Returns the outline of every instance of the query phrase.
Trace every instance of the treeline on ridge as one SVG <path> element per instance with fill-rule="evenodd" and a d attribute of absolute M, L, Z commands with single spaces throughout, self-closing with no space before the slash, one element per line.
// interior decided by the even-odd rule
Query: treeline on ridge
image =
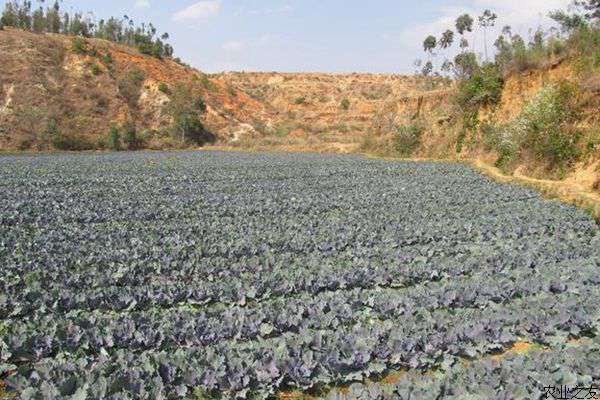
<path fill-rule="evenodd" d="M 492 28 L 496 26 L 498 15 L 491 10 L 485 10 L 480 16 L 460 15 L 454 25 L 438 36 L 430 35 L 423 40 L 423 49 L 427 55 L 428 61 L 415 63 L 423 76 L 454 77 L 457 83 L 457 90 L 453 100 L 455 111 L 453 116 L 459 132 L 456 144 L 456 152 L 461 153 L 464 147 L 479 144 L 498 153 L 497 166 L 510 171 L 523 159 L 533 159 L 562 176 L 567 166 L 599 149 L 600 127 L 594 124 L 583 128 L 581 124 L 585 76 L 592 76 L 600 70 L 600 0 L 575 0 L 567 10 L 557 10 L 548 14 L 556 25 L 547 29 L 539 28 L 532 30 L 529 39 L 523 37 L 510 26 L 504 26 L 495 40 L 490 40 Z M 508 123 L 478 119 L 481 108 L 493 108 L 499 104 L 507 76 L 531 70 L 548 68 L 566 60 L 574 61 L 579 82 L 566 80 L 545 84 L 541 91 L 527 102 L 516 119 Z M 410 155 L 419 145 L 419 138 L 423 129 L 416 121 L 414 126 L 400 127 L 395 142 L 398 151 Z M 468 39 L 467 33 L 480 34 L 483 40 L 483 54 L 478 54 Z M 458 49 L 451 53 L 454 44 L 458 44 Z"/>
<path fill-rule="evenodd" d="M 156 27 L 152 23 L 136 25 L 131 17 L 125 16 L 121 19 L 113 17 L 96 21 L 92 14 L 79 12 L 71 13 L 61 11 L 59 0 L 55 0 L 51 6 L 45 4 L 45 0 L 38 0 L 36 7 L 31 0 L 11 0 L 6 3 L 0 19 L 0 29 L 6 26 L 31 31 L 37 33 L 58 33 L 68 35 L 103 39 L 137 48 L 141 53 L 161 58 L 165 57 L 169 58 L 173 56 L 174 48 L 166 41 L 170 38 L 168 33 L 158 34 Z"/>

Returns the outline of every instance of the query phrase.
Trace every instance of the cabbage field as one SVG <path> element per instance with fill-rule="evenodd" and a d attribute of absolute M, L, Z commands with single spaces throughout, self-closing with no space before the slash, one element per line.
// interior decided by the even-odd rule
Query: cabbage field
<path fill-rule="evenodd" d="M 244 399 L 289 398 L 292 391 L 333 399 L 539 399 L 553 386 L 592 387 L 600 383 L 600 233 L 592 218 L 576 207 L 545 200 L 526 188 L 496 183 L 463 165 L 439 163 L 411 163 L 331 155 L 204 152 L 141 152 L 106 154 L 72 154 L 0 157 L 0 373 L 5 395 L 29 399 Z M 531 345 L 527 352 L 507 351 L 523 341 Z M 392 373 L 400 377 L 373 384 Z"/>

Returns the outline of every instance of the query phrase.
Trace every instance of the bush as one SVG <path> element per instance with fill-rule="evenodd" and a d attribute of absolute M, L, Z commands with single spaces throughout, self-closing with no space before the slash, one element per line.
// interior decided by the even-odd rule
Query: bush
<path fill-rule="evenodd" d="M 214 92 L 217 88 L 215 84 L 209 79 L 207 75 L 203 74 L 202 74 L 200 78 L 200 81 L 203 87 L 209 92 Z"/>
<path fill-rule="evenodd" d="M 599 60 L 600 48 L 600 26 L 590 26 L 586 24 L 573 31 L 568 40 L 568 47 L 574 52 L 584 58 L 594 66 L 594 60 Z M 595 65 L 596 68 L 600 67 L 600 63 Z"/>
<path fill-rule="evenodd" d="M 96 76 L 100 75 L 102 71 L 101 70 L 100 66 L 96 63 L 92 63 L 90 66 L 90 70 L 92 74 Z"/>
<path fill-rule="evenodd" d="M 459 83 L 458 92 L 456 96 L 457 102 L 462 109 L 476 108 L 482 106 L 497 104 L 500 99 L 503 86 L 503 79 L 498 67 L 496 64 L 487 64 L 479 68 L 477 68 L 469 78 L 463 80 Z"/>
<path fill-rule="evenodd" d="M 457 153 L 461 153 L 463 149 L 464 143 L 469 133 L 475 132 L 479 124 L 478 113 L 478 109 L 472 109 L 463 111 L 462 116 L 462 126 L 457 138 L 455 149 Z"/>
<path fill-rule="evenodd" d="M 215 135 L 205 129 L 199 118 L 195 115 L 185 113 L 187 114 L 180 114 L 174 121 L 175 128 L 181 136 L 182 141 L 202 146 L 207 143 L 213 143 L 216 139 Z"/>
<path fill-rule="evenodd" d="M 297 97 L 294 101 L 295 104 L 298 105 L 302 105 L 306 103 L 306 98 L 302 96 L 303 97 Z"/>
<path fill-rule="evenodd" d="M 107 52 L 106 53 L 102 55 L 101 60 L 104 64 L 108 66 L 113 64 L 113 60 L 114 61 L 112 56 L 111 53 Z"/>
<path fill-rule="evenodd" d="M 206 113 L 207 109 L 206 103 L 205 102 L 203 98 L 200 95 L 196 97 L 193 103 L 193 108 L 194 106 L 195 111 L 199 112 L 202 114 Z"/>
<path fill-rule="evenodd" d="M 499 153 L 500 157 L 497 163 L 500 166 L 504 166 L 514 159 L 519 153 L 529 152 L 538 160 L 550 163 L 551 168 L 561 167 L 566 163 L 572 162 L 578 158 L 579 152 L 577 145 L 581 135 L 575 127 L 579 114 L 577 88 L 569 83 L 564 82 L 544 87 L 524 108 L 520 115 L 513 122 L 488 131 L 483 138 L 487 144 Z"/>
<path fill-rule="evenodd" d="M 342 109 L 346 111 L 349 110 L 350 106 L 350 102 L 349 99 L 345 98 L 341 101 L 340 105 Z"/>
<path fill-rule="evenodd" d="M 510 124 L 501 126 L 497 126 L 490 124 L 484 124 L 481 128 L 482 137 L 485 145 L 498 153 L 498 158 L 495 163 L 495 167 L 504 168 L 511 164 L 515 160 L 520 144 L 517 139 L 512 137 L 511 128 Z"/>
<path fill-rule="evenodd" d="M 77 136 L 72 134 L 68 135 L 58 133 L 60 134 L 55 135 L 52 141 L 52 145 L 55 149 L 67 151 L 74 151 L 91 150 L 95 148 L 95 145 L 88 139 L 83 136 Z"/>
<path fill-rule="evenodd" d="M 128 104 L 131 107 L 137 107 L 137 103 L 139 99 L 141 87 L 143 83 L 145 78 L 145 74 L 140 69 L 134 68 L 127 71 L 122 78 L 118 80 L 117 84 L 118 88 L 120 94 Z"/>
<path fill-rule="evenodd" d="M 205 129 L 200 119 L 201 115 L 206 112 L 207 108 L 200 91 L 196 89 L 191 85 L 180 83 L 173 87 L 169 104 L 166 105 L 165 110 L 171 117 L 173 124 L 172 128 L 173 136 L 181 140 L 182 143 L 193 143 L 199 145 L 216 141 L 216 136 Z"/>
<path fill-rule="evenodd" d="M 107 144 L 109 149 L 115 151 L 119 151 L 121 150 L 120 133 L 119 129 L 115 126 L 112 126 L 109 131 L 108 135 Z"/>
<path fill-rule="evenodd" d="M 403 156 L 407 156 L 413 153 L 420 144 L 421 136 L 424 130 L 421 126 L 413 124 L 411 125 L 405 125 L 396 127 L 396 131 L 394 137 L 394 145 L 395 149 L 399 154 Z"/>
<path fill-rule="evenodd" d="M 275 129 L 274 135 L 280 137 L 284 137 L 289 135 L 291 131 L 292 131 L 297 127 L 292 123 L 283 123 L 278 125 Z"/>
<path fill-rule="evenodd" d="M 566 82 L 545 87 L 524 109 L 518 121 L 517 129 L 521 129 L 524 147 L 532 149 L 537 158 L 548 159 L 551 163 L 559 165 L 574 159 L 579 155 L 576 145 L 580 135 L 573 127 L 578 118 L 579 112 L 576 87 Z"/>
<path fill-rule="evenodd" d="M 87 53 L 88 49 L 87 46 L 87 42 L 84 38 L 80 37 L 77 37 L 72 40 L 71 47 L 71 49 L 74 53 L 79 54 L 83 54 Z"/>
<path fill-rule="evenodd" d="M 140 145 L 139 140 L 137 136 L 137 131 L 136 126 L 134 122 L 129 121 L 125 123 L 123 127 L 124 135 L 123 141 L 126 146 L 128 150 L 136 150 Z"/>
<path fill-rule="evenodd" d="M 163 93 L 168 95 L 169 93 L 170 95 L 170 91 L 169 87 L 166 83 L 162 82 L 158 84 L 158 90 Z"/>

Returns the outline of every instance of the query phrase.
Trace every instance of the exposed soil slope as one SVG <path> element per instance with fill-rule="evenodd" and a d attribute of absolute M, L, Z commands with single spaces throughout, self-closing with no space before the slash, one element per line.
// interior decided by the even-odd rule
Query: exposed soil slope
<path fill-rule="evenodd" d="M 247 73 L 231 72 L 218 75 L 220 79 L 242 90 L 257 100 L 266 103 L 276 111 L 276 118 L 261 126 L 261 120 L 257 124 L 257 130 L 267 134 L 272 134 L 286 145 L 303 142 L 297 138 L 305 138 L 307 143 L 330 143 L 333 151 L 347 151 L 354 144 L 360 143 L 366 133 L 373 129 L 374 125 L 386 123 L 376 118 L 385 110 L 391 108 L 409 118 L 419 113 L 421 108 L 429 106 L 435 102 L 423 102 L 423 98 L 438 98 L 448 93 L 451 84 L 443 79 L 433 80 L 420 77 L 386 74 L 367 74 L 363 73 L 343 74 L 308 73 Z"/>
<path fill-rule="evenodd" d="M 194 82 L 203 89 L 201 94 L 207 106 L 205 126 L 220 138 L 226 138 L 252 129 L 248 123 L 256 118 L 269 119 L 268 107 L 221 81 L 212 79 L 196 70 L 169 60 L 163 60 L 139 54 L 135 49 L 98 39 L 88 39 L 84 51 L 74 51 L 72 37 L 49 34 L 39 34 L 11 29 L 0 31 L 0 57 L 2 64 L 0 71 L 0 149 L 34 149 L 41 140 L 40 133 L 50 118 L 56 119 L 60 132 L 69 135 L 77 135 L 94 146 L 106 133 L 109 126 L 131 120 L 137 124 L 139 131 L 159 131 L 168 129 L 170 119 L 163 109 L 169 101 L 169 95 L 160 90 L 162 84 L 170 86 L 180 83 Z M 132 76 L 142 77 L 138 82 Z"/>

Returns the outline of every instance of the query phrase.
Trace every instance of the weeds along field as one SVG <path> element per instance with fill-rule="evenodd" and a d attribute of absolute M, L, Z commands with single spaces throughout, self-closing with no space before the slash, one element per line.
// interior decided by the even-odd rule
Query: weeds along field
<path fill-rule="evenodd" d="M 498 184 L 462 165 L 438 163 L 409 163 L 333 155 L 206 152 L 9 156 L 0 157 L 0 373 L 6 395 L 29 399 L 266 399 L 287 391 L 318 392 L 331 398 L 382 399 L 532 399 L 543 395 L 545 386 L 600 384 L 600 234 L 591 217 L 574 207 L 543 199 L 527 188 Z M 384 387 L 365 384 L 367 377 L 380 377 L 397 370 L 408 370 L 401 379 Z M 535 345 L 535 352 L 495 357 L 522 341 Z M 354 383 L 348 390 L 327 392 L 326 387 Z"/>

